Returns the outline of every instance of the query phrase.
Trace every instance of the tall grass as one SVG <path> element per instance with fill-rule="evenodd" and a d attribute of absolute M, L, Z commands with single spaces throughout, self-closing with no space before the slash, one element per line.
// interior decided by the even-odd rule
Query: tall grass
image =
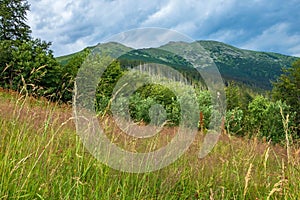
<path fill-rule="evenodd" d="M 255 139 L 250 140 L 222 135 L 219 142 L 208 156 L 200 160 L 197 156 L 204 136 L 199 132 L 195 141 L 184 155 L 174 163 L 167 167 L 154 172 L 139 174 L 126 173 L 114 170 L 100 163 L 85 149 L 75 131 L 71 116 L 71 108 L 55 104 L 42 100 L 34 100 L 29 97 L 24 98 L 15 94 L 11 94 L 1 91 L 0 96 L 0 199 L 127 199 L 241 199 L 300 199 L 300 159 L 295 147 L 289 144 L 289 160 L 285 147 L 268 144 Z M 130 143 L 128 148 L 133 151 L 140 151 L 142 145 L 149 145 L 142 141 L 139 145 Z M 106 130 L 113 132 L 118 129 L 106 118 Z M 168 129 L 165 134 L 171 134 L 173 130 Z M 126 143 L 119 137 L 120 143 Z"/>

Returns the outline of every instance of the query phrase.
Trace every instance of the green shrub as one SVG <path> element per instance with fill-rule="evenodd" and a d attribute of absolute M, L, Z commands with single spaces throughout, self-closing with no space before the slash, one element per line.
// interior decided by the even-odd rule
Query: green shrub
<path fill-rule="evenodd" d="M 132 96 L 131 95 L 130 101 L 129 110 L 131 118 L 138 122 L 142 121 L 150 124 L 151 120 L 149 113 L 149 109 L 154 105 L 158 103 L 151 97 L 143 98 L 142 98 L 138 93 Z"/>
<path fill-rule="evenodd" d="M 199 109 L 202 114 L 203 114 L 203 118 L 204 128 L 206 128 L 206 130 L 209 126 L 212 113 L 213 106 L 212 105 L 212 98 L 210 93 L 209 92 L 209 91 L 204 90 L 199 92 L 197 97 L 198 99 Z"/>
<path fill-rule="evenodd" d="M 281 113 L 281 109 L 284 117 L 289 115 L 289 127 L 292 127 L 295 115 L 296 114 L 290 111 L 290 106 L 280 101 L 272 102 L 266 98 L 261 96 L 257 96 L 248 106 L 248 113 L 246 122 L 246 126 L 249 133 L 253 133 L 261 138 L 265 138 L 269 141 L 280 142 L 285 140 L 285 132 L 283 124 L 283 119 Z"/>
<path fill-rule="evenodd" d="M 230 134 L 237 135 L 244 135 L 243 129 L 244 115 L 244 111 L 237 107 L 231 110 L 227 111 L 226 116 L 226 120 L 225 125 L 226 129 Z"/>

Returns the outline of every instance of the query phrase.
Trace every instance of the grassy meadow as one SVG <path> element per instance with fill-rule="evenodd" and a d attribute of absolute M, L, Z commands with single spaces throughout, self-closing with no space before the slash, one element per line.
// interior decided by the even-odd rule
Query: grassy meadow
<path fill-rule="evenodd" d="M 296 142 L 284 146 L 270 144 L 256 139 L 238 138 L 222 133 L 219 141 L 211 153 L 203 159 L 198 159 L 198 154 L 203 138 L 203 133 L 199 132 L 194 142 L 185 154 L 174 163 L 165 168 L 154 172 L 138 174 L 126 173 L 115 170 L 102 164 L 85 149 L 76 133 L 74 123 L 72 119 L 72 106 L 55 104 L 42 99 L 38 99 L 2 90 L 0 94 L 0 199 L 124 199 L 219 199 L 300 199 L 300 150 Z M 111 119 L 107 117 L 102 120 L 102 124 L 112 140 L 130 151 L 141 151 L 147 149 L 149 145 L 157 148 L 166 144 L 175 132 L 175 128 L 167 128 L 154 140 L 134 142 L 115 127 Z"/>

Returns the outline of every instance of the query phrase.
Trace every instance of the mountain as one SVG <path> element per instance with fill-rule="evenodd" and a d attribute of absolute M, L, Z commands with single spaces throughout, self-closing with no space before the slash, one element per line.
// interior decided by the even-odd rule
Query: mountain
<path fill-rule="evenodd" d="M 158 48 L 139 49 L 135 49 L 113 42 L 104 44 L 100 44 L 94 47 L 88 47 L 97 51 L 104 51 L 114 55 L 114 52 L 125 52 L 119 59 L 125 66 L 135 66 L 141 63 L 157 63 L 171 66 L 182 72 L 191 79 L 198 79 L 196 71 L 193 66 L 193 64 L 187 61 L 184 57 L 195 58 L 202 54 L 209 57 L 213 60 L 225 81 L 233 81 L 257 88 L 268 90 L 272 89 L 271 81 L 275 81 L 276 79 L 282 72 L 282 67 L 290 67 L 293 62 L 300 58 L 274 53 L 253 51 L 241 49 L 220 42 L 212 41 L 197 41 L 192 43 L 178 42 L 171 42 Z M 58 61 L 63 64 L 67 63 L 69 59 L 78 54 L 78 53 L 73 54 L 57 58 Z M 204 63 L 203 66 L 194 66 L 197 67 L 205 67 Z"/>
<path fill-rule="evenodd" d="M 300 58 L 295 57 L 283 55 L 276 53 L 260 52 L 240 49 L 223 43 L 211 41 L 200 41 L 201 46 L 211 53 L 210 54 L 216 64 L 222 75 L 225 80 L 232 80 L 257 87 L 265 89 L 272 89 L 271 81 L 275 81 L 282 72 L 282 67 L 290 67 L 293 62 Z"/>

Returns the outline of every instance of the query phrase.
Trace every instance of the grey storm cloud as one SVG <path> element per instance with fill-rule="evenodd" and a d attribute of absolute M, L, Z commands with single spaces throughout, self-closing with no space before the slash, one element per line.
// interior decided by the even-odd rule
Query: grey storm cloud
<path fill-rule="evenodd" d="M 300 26 L 298 25 L 300 21 L 300 0 L 281 1 L 277 0 L 270 1 L 264 0 L 239 1 L 237 0 L 212 0 L 208 1 L 198 0 L 157 0 L 147 1 L 125 0 L 116 0 L 112 1 L 104 0 L 68 0 L 64 1 L 52 0 L 29 0 L 31 7 L 31 11 L 28 15 L 28 22 L 32 29 L 34 37 L 38 37 L 53 43 L 52 47 L 56 56 L 62 55 L 78 51 L 88 46 L 97 44 L 112 35 L 135 28 L 150 27 L 154 27 L 169 28 L 178 31 L 191 37 L 196 40 L 204 39 L 216 40 L 234 45 L 239 47 L 263 51 L 271 51 L 286 54 L 300 56 Z"/>

